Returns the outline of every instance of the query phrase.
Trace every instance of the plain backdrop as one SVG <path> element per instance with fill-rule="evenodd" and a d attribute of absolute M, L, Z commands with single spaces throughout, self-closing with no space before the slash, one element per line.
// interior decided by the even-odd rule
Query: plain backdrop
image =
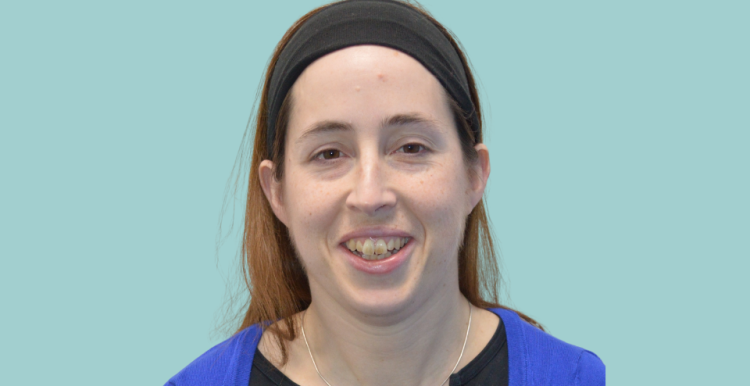
<path fill-rule="evenodd" d="M 750 3 L 743 1 L 467 1 L 423 0 L 425 6 L 461 39 L 480 83 L 492 169 L 487 198 L 508 284 L 502 289 L 514 306 L 542 322 L 554 336 L 596 352 L 607 365 L 608 385 L 738 385 L 747 382 L 750 233 L 750 75 Z M 288 26 L 322 1 L 131 1 L 2 2 L 0 10 L 0 385 L 161 385 L 192 360 L 226 337 L 216 332 L 228 274 L 232 271 L 239 241 L 236 226 L 217 253 L 218 222 L 232 170 L 267 60 Z M 242 215 L 241 202 L 229 198 L 228 214 Z"/>

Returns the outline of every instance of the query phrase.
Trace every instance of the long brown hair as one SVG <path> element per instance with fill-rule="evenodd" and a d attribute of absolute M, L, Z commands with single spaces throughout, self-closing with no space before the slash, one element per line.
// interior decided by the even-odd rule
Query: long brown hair
<path fill-rule="evenodd" d="M 287 228 L 274 214 L 262 190 L 259 177 L 259 165 L 267 154 L 266 135 L 269 83 L 280 53 L 297 30 L 311 17 L 332 3 L 313 10 L 303 16 L 290 27 L 276 47 L 268 65 L 255 121 L 251 121 L 255 134 L 248 184 L 242 245 L 240 253 L 242 278 L 249 297 L 242 322 L 235 332 L 257 323 L 273 335 L 281 350 L 283 363 L 287 358 L 286 343 L 297 338 L 297 324 L 293 315 L 306 309 L 312 303 L 308 278 L 295 252 Z M 509 308 L 499 303 L 500 272 L 484 198 L 474 208 L 466 220 L 463 241 L 458 253 L 459 287 L 462 294 L 475 306 L 483 308 Z M 482 141 L 482 118 L 479 98 L 470 66 L 457 39 L 419 4 L 403 2 L 421 13 L 437 26 L 453 45 L 460 57 L 467 77 L 471 97 L 480 121 L 479 139 L 474 137 L 466 114 L 453 99 L 449 97 L 465 160 L 469 164 L 478 161 L 474 145 Z M 283 172 L 284 148 L 287 125 L 293 102 L 289 92 L 280 109 L 271 159 L 276 166 L 276 178 L 280 179 Z M 522 313 L 514 311 L 523 319 L 538 328 L 543 328 L 536 321 Z"/>

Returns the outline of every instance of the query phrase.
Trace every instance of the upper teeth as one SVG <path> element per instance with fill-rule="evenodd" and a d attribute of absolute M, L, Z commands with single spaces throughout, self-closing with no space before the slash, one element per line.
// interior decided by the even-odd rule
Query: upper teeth
<path fill-rule="evenodd" d="M 408 242 L 409 238 L 394 237 L 392 238 L 379 238 L 375 239 L 371 238 L 357 239 L 351 239 L 345 243 L 347 248 L 352 251 L 358 251 L 365 255 L 377 255 L 384 254 L 389 251 L 399 249 Z"/>

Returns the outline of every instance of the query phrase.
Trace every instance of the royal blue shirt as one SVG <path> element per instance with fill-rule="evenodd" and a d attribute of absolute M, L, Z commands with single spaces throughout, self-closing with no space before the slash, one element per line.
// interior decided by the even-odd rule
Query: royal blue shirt
<path fill-rule="evenodd" d="M 489 309 L 501 318 L 505 326 L 507 340 L 509 386 L 605 386 L 605 365 L 594 353 L 564 342 L 523 321 L 515 312 L 503 309 Z M 248 386 L 254 355 L 262 333 L 258 325 L 252 325 L 212 348 L 191 363 L 168 381 L 166 386 Z"/>

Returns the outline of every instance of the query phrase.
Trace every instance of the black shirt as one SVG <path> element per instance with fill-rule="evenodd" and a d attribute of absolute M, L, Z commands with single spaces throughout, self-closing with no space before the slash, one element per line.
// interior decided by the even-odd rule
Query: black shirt
<path fill-rule="evenodd" d="M 470 386 L 491 385 L 508 386 L 508 355 L 505 328 L 501 319 L 499 324 L 492 338 L 482 351 L 470 362 L 458 372 L 450 376 L 449 386 Z M 275 367 L 256 349 L 253 362 L 249 386 L 299 386 L 288 378 Z"/>

